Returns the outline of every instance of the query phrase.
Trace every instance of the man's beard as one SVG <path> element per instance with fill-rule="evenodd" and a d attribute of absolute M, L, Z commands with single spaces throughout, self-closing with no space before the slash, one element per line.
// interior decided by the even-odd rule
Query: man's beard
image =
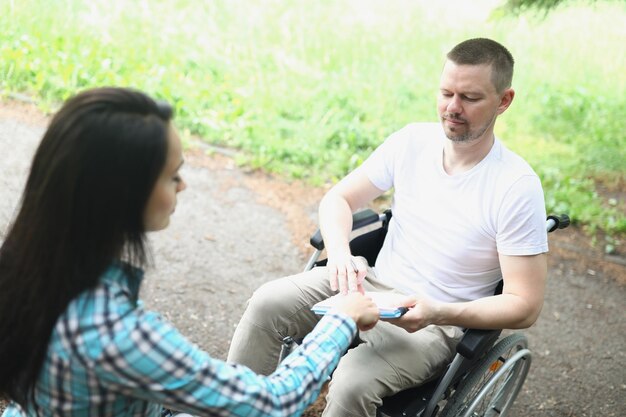
<path fill-rule="evenodd" d="M 476 130 L 472 130 L 470 125 L 467 120 L 460 117 L 456 114 L 450 113 L 444 113 L 441 117 L 442 123 L 447 119 L 463 122 L 465 127 L 468 129 L 463 133 L 455 133 L 453 129 L 457 129 L 455 127 L 446 129 L 444 127 L 444 132 L 447 138 L 452 141 L 457 143 L 468 142 L 476 139 L 481 137 L 491 125 L 496 116 L 489 122 L 482 126 Z"/>

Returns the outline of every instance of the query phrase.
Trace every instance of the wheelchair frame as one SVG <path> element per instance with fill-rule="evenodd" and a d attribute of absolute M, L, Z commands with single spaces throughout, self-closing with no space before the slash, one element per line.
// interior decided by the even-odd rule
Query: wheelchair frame
<path fill-rule="evenodd" d="M 457 353 L 442 375 L 419 386 L 407 389 L 385 399 L 377 411 L 377 417 L 399 417 L 506 416 L 521 389 L 530 368 L 532 357 L 525 335 L 519 333 L 514 333 L 499 340 L 502 330 L 467 329 L 456 349 Z M 373 228 L 350 240 L 352 254 L 365 257 L 370 265 L 374 265 L 386 233 L 392 215 L 390 209 L 380 214 L 369 209 L 353 214 L 353 232 L 380 223 L 379 228 Z M 311 238 L 310 243 L 316 250 L 305 265 L 304 272 L 316 266 L 325 265 L 326 260 L 319 260 L 324 248 L 324 243 L 319 229 Z M 556 216 L 550 215 L 546 221 L 546 229 L 548 233 L 567 227 L 570 221 L 567 215 Z M 288 337 L 283 340 L 280 361 L 293 349 L 295 342 L 292 338 Z M 501 292 L 502 281 L 495 292 Z"/>

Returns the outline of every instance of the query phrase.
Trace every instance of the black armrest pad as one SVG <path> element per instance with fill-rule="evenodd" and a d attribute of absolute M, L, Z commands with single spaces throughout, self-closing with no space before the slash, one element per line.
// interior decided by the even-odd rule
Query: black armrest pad
<path fill-rule="evenodd" d="M 380 220 L 379 214 L 370 209 L 364 209 L 364 210 L 357 212 L 353 214 L 353 221 L 352 230 L 356 230 L 360 228 L 374 223 Z"/>
<path fill-rule="evenodd" d="M 357 212 L 353 214 L 353 220 L 352 231 L 360 228 L 374 223 L 380 220 L 379 214 L 374 211 L 370 209 L 364 209 L 364 210 Z M 310 237 L 310 244 L 315 248 L 319 250 L 324 250 L 324 244 L 320 229 L 319 229 Z"/>
<path fill-rule="evenodd" d="M 482 354 L 487 349 L 491 347 L 499 337 L 501 330 L 488 330 L 468 329 L 457 346 L 457 352 L 468 359 L 473 359 Z"/>

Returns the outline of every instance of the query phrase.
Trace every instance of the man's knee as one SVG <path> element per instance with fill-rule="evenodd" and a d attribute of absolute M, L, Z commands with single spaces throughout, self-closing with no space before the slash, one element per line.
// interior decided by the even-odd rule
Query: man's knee
<path fill-rule="evenodd" d="M 265 283 L 255 290 L 251 297 L 248 301 L 246 310 L 255 317 L 260 318 L 264 317 L 269 318 L 282 315 L 288 306 L 293 303 L 292 292 L 293 284 L 283 278 Z"/>

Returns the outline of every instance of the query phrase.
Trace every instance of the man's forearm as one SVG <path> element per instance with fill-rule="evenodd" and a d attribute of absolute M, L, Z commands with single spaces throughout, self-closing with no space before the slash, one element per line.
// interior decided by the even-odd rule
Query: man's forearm
<path fill-rule="evenodd" d="M 325 195 L 320 203 L 319 210 L 319 220 L 320 230 L 324 239 L 325 246 L 328 254 L 340 253 L 345 254 L 350 253 L 349 244 L 349 239 L 352 226 L 352 210 L 346 200 L 331 191 Z"/>
<path fill-rule="evenodd" d="M 352 213 L 359 208 L 364 206 L 383 192 L 374 186 L 366 175 L 360 169 L 356 169 L 328 191 L 320 203 L 319 210 L 319 220 L 320 228 L 328 254 L 346 255 L 350 253 L 349 246 L 349 241 L 352 228 Z"/>
<path fill-rule="evenodd" d="M 490 329 L 520 329 L 530 327 L 538 318 L 542 305 L 537 303 L 533 304 L 516 295 L 510 294 L 502 294 L 469 302 L 459 303 L 438 303 L 433 306 L 433 324 L 446 325 L 455 325 L 467 328 Z"/>

